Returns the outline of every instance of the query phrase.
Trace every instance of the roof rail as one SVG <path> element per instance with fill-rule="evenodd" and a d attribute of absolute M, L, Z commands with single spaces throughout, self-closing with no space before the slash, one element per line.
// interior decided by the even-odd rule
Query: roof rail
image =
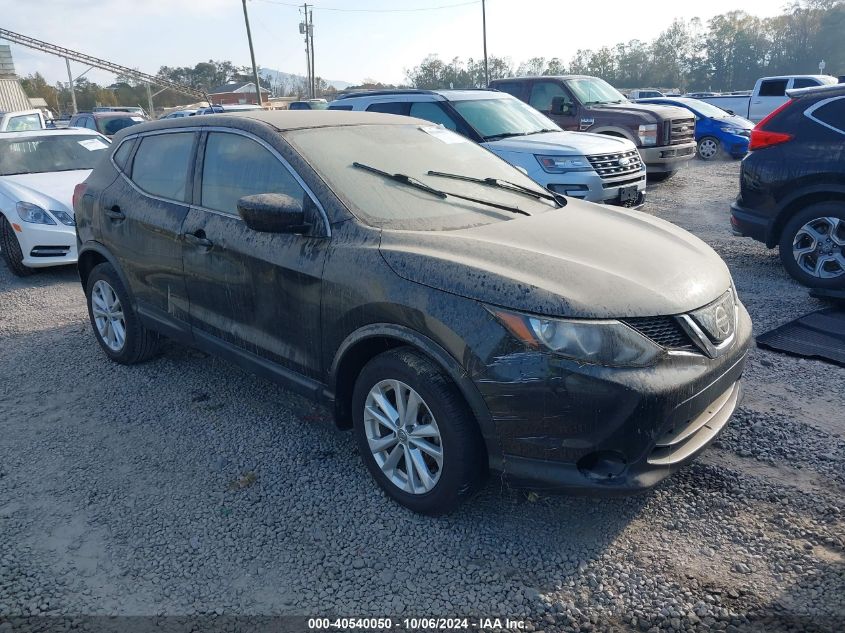
<path fill-rule="evenodd" d="M 432 94 L 434 90 L 416 89 L 383 89 L 381 90 L 367 90 L 345 93 L 336 96 L 335 100 L 340 100 L 353 97 L 364 96 L 375 96 L 401 94 Z"/>

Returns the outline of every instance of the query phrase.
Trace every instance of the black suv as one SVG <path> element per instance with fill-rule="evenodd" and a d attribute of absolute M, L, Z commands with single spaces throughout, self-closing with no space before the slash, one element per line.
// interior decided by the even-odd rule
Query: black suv
<path fill-rule="evenodd" d="M 838 85 L 789 91 L 790 100 L 757 124 L 751 134 L 750 153 L 742 162 L 739 196 L 731 208 L 731 224 L 736 233 L 764 242 L 770 248 L 778 246 L 783 266 L 798 282 L 811 287 L 836 290 L 845 288 L 845 85 Z"/>
<path fill-rule="evenodd" d="M 394 498 L 416 511 L 446 512 L 477 488 L 490 467 L 531 485 L 589 491 L 636 491 L 653 485 L 690 460 L 720 432 L 736 407 L 751 327 L 724 262 L 701 241 L 669 223 L 635 213 L 559 197 L 468 139 L 422 119 L 358 112 L 304 111 L 212 115 L 146 123 L 121 132 L 106 158 L 74 193 L 79 243 L 79 271 L 95 336 L 109 358 L 128 365 L 151 357 L 162 335 L 208 350 L 333 407 L 338 425 L 354 428 L 361 456 L 377 482 Z"/>

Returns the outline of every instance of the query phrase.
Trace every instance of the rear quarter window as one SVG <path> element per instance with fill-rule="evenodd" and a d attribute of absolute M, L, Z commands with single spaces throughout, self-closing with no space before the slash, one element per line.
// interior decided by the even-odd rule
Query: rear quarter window
<path fill-rule="evenodd" d="M 194 142 L 194 132 L 181 132 L 153 135 L 143 137 L 133 160 L 131 180 L 141 189 L 149 194 L 172 200 L 183 202 L 187 201 L 187 183 Z"/>
<path fill-rule="evenodd" d="M 845 135 L 845 97 L 841 97 L 823 102 L 809 113 L 811 117 L 825 126 Z"/>
<path fill-rule="evenodd" d="M 408 116 L 410 111 L 411 104 L 406 102 L 388 102 L 386 103 L 374 103 L 367 107 L 366 111 L 399 115 Z"/>

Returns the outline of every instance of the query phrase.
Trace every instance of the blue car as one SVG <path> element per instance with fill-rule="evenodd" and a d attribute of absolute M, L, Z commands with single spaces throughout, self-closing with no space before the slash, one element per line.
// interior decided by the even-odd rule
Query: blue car
<path fill-rule="evenodd" d="M 637 100 L 638 103 L 646 103 L 676 106 L 687 109 L 695 115 L 696 121 L 695 137 L 698 156 L 704 160 L 711 160 L 723 154 L 736 158 L 743 158 L 748 151 L 750 133 L 754 125 L 751 121 L 703 101 L 691 98 L 680 97 L 652 98 Z"/>

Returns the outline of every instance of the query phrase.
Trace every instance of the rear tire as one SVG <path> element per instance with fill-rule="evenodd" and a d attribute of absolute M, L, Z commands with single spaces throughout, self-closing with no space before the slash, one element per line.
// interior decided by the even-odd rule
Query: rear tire
<path fill-rule="evenodd" d="M 800 283 L 808 287 L 834 290 L 845 289 L 845 202 L 833 201 L 813 204 L 797 213 L 786 223 L 781 234 L 779 245 L 780 258 L 787 272 Z"/>
<path fill-rule="evenodd" d="M 30 276 L 35 273 L 35 269 L 29 268 L 23 264 L 23 254 L 18 240 L 10 223 L 4 216 L 0 216 L 0 250 L 7 265 L 11 272 L 17 276 L 22 277 Z"/>
<path fill-rule="evenodd" d="M 91 324 L 98 342 L 103 350 L 110 359 L 121 364 L 129 365 L 144 362 L 156 354 L 160 344 L 160 335 L 144 327 L 134 308 L 129 294 L 113 266 L 109 263 L 101 263 L 92 270 L 88 277 L 86 285 L 86 300 Z"/>
<path fill-rule="evenodd" d="M 415 512 L 435 516 L 449 513 L 479 489 L 487 473 L 486 452 L 477 423 L 458 389 L 445 372 L 426 357 L 408 346 L 386 352 L 370 360 L 357 377 L 352 400 L 354 431 L 362 459 L 379 486 L 392 498 Z"/>

